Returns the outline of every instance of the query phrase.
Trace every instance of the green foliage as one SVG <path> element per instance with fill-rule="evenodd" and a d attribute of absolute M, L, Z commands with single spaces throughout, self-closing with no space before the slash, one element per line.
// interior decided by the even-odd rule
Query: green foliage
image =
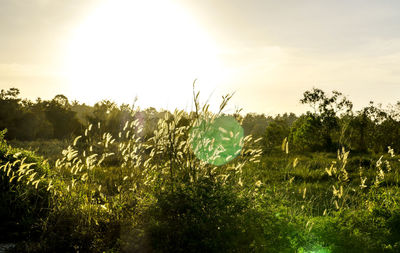
<path fill-rule="evenodd" d="M 153 108 L 142 111 L 126 105 L 118 106 L 110 101 L 103 101 L 92 107 L 69 102 L 65 96 L 58 95 L 51 101 L 39 101 L 35 104 L 18 99 L 18 90 L 1 92 L 0 105 L 32 118 L 28 125 L 32 127 L 39 118 L 56 128 L 41 133 L 32 130 L 25 138 L 41 136 L 75 137 L 69 141 L 28 142 L 12 141 L 13 145 L 21 147 L 29 146 L 52 161 L 52 166 L 30 151 L 10 147 L 4 140 L 5 131 L 0 131 L 0 211 L 3 218 L 0 228 L 3 240 L 26 239 L 16 247 L 18 252 L 268 252 L 399 252 L 400 224 L 399 157 L 395 154 L 397 131 L 382 137 L 383 131 L 391 131 L 398 127 L 396 112 L 385 111 L 373 106 L 354 115 L 349 113 L 350 103 L 337 91 L 330 97 L 320 90 L 306 93 L 303 102 L 316 106 L 316 111 L 297 118 L 294 114 L 271 117 L 250 114 L 243 118 L 237 112 L 232 116 L 243 123 L 245 135 L 240 137 L 241 148 L 237 157 L 225 157 L 226 163 L 215 165 L 207 159 L 200 160 L 196 153 L 194 129 L 200 130 L 203 122 L 216 122 L 232 95 L 224 96 L 218 113 L 208 112 L 208 105 L 200 106 L 198 94 L 194 94 L 195 111 L 158 111 Z M 9 127 L 17 126 L 13 115 L 2 112 Z M 337 154 L 330 152 L 314 152 L 335 149 L 343 144 L 347 149 L 340 149 Z M 389 153 L 382 155 L 363 153 L 387 149 Z M 81 126 L 76 124 L 77 119 L 88 124 L 86 128 L 73 132 Z M 214 142 L 219 138 L 205 132 L 204 135 Z M 235 134 L 219 130 L 226 134 L 223 138 L 233 138 Z M 56 161 L 54 153 L 64 146 Z M 378 144 L 379 137 L 385 144 Z M 67 124 L 63 117 L 73 123 Z M 256 139 L 248 133 L 255 133 Z"/>
<path fill-rule="evenodd" d="M 132 111 L 130 117 L 136 120 L 125 122 L 116 136 L 104 130 L 103 124 L 89 125 L 82 136 L 78 136 L 63 152 L 63 157 L 56 161 L 50 190 L 53 196 L 51 201 L 52 209 L 47 219 L 43 224 L 43 238 L 37 250 L 54 251 L 62 249 L 78 249 L 84 251 L 105 251 L 113 248 L 143 251 L 157 251 L 160 243 L 151 239 L 161 235 L 154 232 L 158 229 L 169 231 L 174 225 L 169 223 L 169 219 L 176 219 L 168 216 L 172 205 L 179 209 L 180 201 L 185 205 L 193 205 L 188 208 L 193 216 L 182 220 L 188 228 L 197 226 L 202 234 L 209 233 L 204 240 L 196 242 L 199 247 L 216 250 L 227 245 L 233 245 L 238 238 L 247 242 L 242 247 L 250 247 L 251 239 L 245 239 L 243 230 L 250 231 L 252 227 L 245 229 L 243 214 L 250 210 L 250 204 L 241 194 L 250 194 L 243 188 L 242 169 L 246 163 L 257 162 L 261 152 L 256 141 L 252 140 L 251 136 L 241 137 L 242 148 L 239 157 L 227 164 L 218 167 L 195 158 L 191 145 L 193 136 L 189 135 L 189 130 L 204 120 L 218 117 L 208 111 L 208 105 L 188 116 L 184 111 L 165 112 L 163 118 L 159 119 L 154 135 L 148 139 L 143 138 L 143 121 L 134 116 L 138 111 Z M 221 111 L 230 97 L 223 98 Z M 181 226 L 181 238 L 188 232 Z M 121 231 L 126 231 L 127 238 L 120 238 Z M 164 221 L 168 225 L 157 227 L 159 222 Z M 219 240 L 212 240 L 211 236 L 219 236 Z M 191 244 L 197 240 L 188 238 Z M 202 216 L 208 213 L 209 219 Z M 230 237 L 222 239 L 223 235 Z"/>
<path fill-rule="evenodd" d="M 354 211 L 347 211 L 337 212 L 330 216 L 326 216 L 314 218 L 313 233 L 318 241 L 329 247 L 333 252 L 400 252 L 399 223 L 399 210 L 383 212 L 376 210 L 370 212 L 366 210 L 356 210 Z"/>
<path fill-rule="evenodd" d="M 303 97 L 299 102 L 309 105 L 312 111 L 301 115 L 295 124 L 297 116 L 293 114 L 284 114 L 273 117 L 268 115 L 251 113 L 241 116 L 237 111 L 234 115 L 241 124 L 244 130 L 244 136 L 251 135 L 256 139 L 263 137 L 264 153 L 277 153 L 279 145 L 284 138 L 292 135 L 291 141 L 295 151 L 321 151 L 334 152 L 339 148 L 343 146 L 353 152 L 366 153 L 380 153 L 385 152 L 388 145 L 399 150 L 400 127 L 400 108 L 399 104 L 385 108 L 380 105 L 371 104 L 356 112 L 352 112 L 352 103 L 342 93 L 335 91 L 329 94 L 322 90 L 316 88 L 304 92 Z M 109 100 L 104 100 L 90 106 L 75 101 L 71 102 L 63 95 L 57 95 L 51 100 L 47 101 L 39 98 L 34 102 L 19 98 L 19 89 L 13 88 L 6 91 L 2 90 L 0 97 L 0 129 L 8 128 L 6 139 L 11 140 L 30 141 L 40 139 L 55 139 L 63 140 L 83 134 L 84 128 L 91 124 L 95 125 L 100 122 L 104 130 L 116 137 L 124 126 L 124 122 L 139 119 L 143 125 L 143 136 L 146 140 L 154 136 L 158 121 L 167 113 L 151 107 L 133 114 L 133 107 L 126 104 L 119 105 Z M 181 125 L 189 125 L 189 115 L 185 115 L 181 121 Z"/>
<path fill-rule="evenodd" d="M 290 133 L 290 129 L 294 121 L 298 118 L 293 114 L 289 115 L 285 114 L 281 116 L 280 115 L 276 116 L 268 125 L 265 130 L 265 135 L 263 136 L 264 152 L 269 153 L 279 151 L 281 146 L 282 140 L 288 137 Z"/>
<path fill-rule="evenodd" d="M 331 96 L 327 96 L 325 92 L 320 89 L 315 88 L 311 91 L 305 91 L 303 94 L 303 98 L 299 101 L 304 104 L 309 104 L 313 109 L 315 114 L 317 114 L 321 116 L 325 119 L 336 116 L 340 112 L 344 111 L 345 113 L 349 113 L 352 109 L 353 105 L 343 94 L 337 91 L 333 91 Z"/>
<path fill-rule="evenodd" d="M 58 95 L 50 102 L 44 102 L 42 106 L 47 119 L 53 127 L 53 137 L 60 139 L 67 138 L 76 134 L 81 130 L 81 125 L 76 117 L 76 113 L 69 108 L 70 106 L 66 97 L 62 95 Z"/>
<path fill-rule="evenodd" d="M 248 113 L 243 119 L 242 125 L 244 130 L 244 136 L 251 135 L 255 138 L 259 138 L 263 136 L 264 134 L 265 129 L 270 121 L 271 121 L 271 118 L 267 118 L 264 114 L 260 114 Z"/>
<path fill-rule="evenodd" d="M 339 146 L 335 146 L 333 140 L 335 135 L 340 129 L 338 121 L 338 114 L 342 112 L 346 115 L 350 113 L 353 106 L 351 101 L 350 101 L 338 91 L 333 91 L 331 96 L 327 96 L 325 92 L 319 89 L 313 88 L 313 91 L 304 91 L 303 98 L 299 101 L 303 104 L 309 104 L 313 109 L 313 113 L 307 112 L 308 118 L 304 125 L 300 131 L 303 135 L 308 133 L 313 130 L 318 130 L 318 134 L 320 139 L 318 143 L 310 139 L 309 142 L 315 147 L 316 144 L 320 150 L 325 151 L 331 151 L 336 150 Z M 306 138 L 310 136 L 302 136 Z"/>
<path fill-rule="evenodd" d="M 247 217 L 249 214 L 250 204 L 249 200 L 239 196 L 236 189 L 216 183 L 209 179 L 202 179 L 191 185 L 177 187 L 174 191 L 161 192 L 155 196 L 157 201 L 147 210 L 146 215 L 149 220 L 146 225 L 146 236 L 153 252 L 250 252 L 255 235 L 254 224 L 248 223 Z"/>
<path fill-rule="evenodd" d="M 27 151 L 10 147 L 3 139 L 4 135 L 6 131 L 0 131 L 0 214 L 2 218 L 0 224 L 0 241 L 7 240 L 13 240 L 38 236 L 40 231 L 39 224 L 39 219 L 46 216 L 48 212 L 49 198 L 50 196 L 47 190 L 48 185 L 48 181 L 46 177 L 49 173 L 49 166 L 42 158 L 37 156 L 32 152 Z"/>
<path fill-rule="evenodd" d="M 19 94 L 19 90 L 15 88 L 12 88 L 7 91 L 2 90 L 0 96 L 0 129 L 6 128 L 9 130 L 7 134 L 7 139 L 32 140 L 41 138 L 45 139 L 54 138 L 64 139 L 78 133 L 81 128 L 81 124 L 76 117 L 76 113 L 72 111 L 66 97 L 62 95 L 57 95 L 52 101 L 43 101 L 39 98 L 36 103 L 34 103 L 28 100 L 22 100 L 18 98 Z"/>
<path fill-rule="evenodd" d="M 41 140 L 30 141 L 26 141 L 12 140 L 8 141 L 9 145 L 16 148 L 28 150 L 33 152 L 36 154 L 46 158 L 48 160 L 51 167 L 55 164 L 55 162 L 59 157 L 61 153 L 69 143 L 68 141 L 59 140 L 57 139 L 45 140 L 41 139 Z"/>
<path fill-rule="evenodd" d="M 293 146 L 296 150 L 305 151 L 314 151 L 324 149 L 324 143 L 323 136 L 321 132 L 322 124 L 318 116 L 312 114 L 308 114 L 300 117 L 299 119 L 295 121 L 291 129 L 289 137 L 289 141 Z"/>

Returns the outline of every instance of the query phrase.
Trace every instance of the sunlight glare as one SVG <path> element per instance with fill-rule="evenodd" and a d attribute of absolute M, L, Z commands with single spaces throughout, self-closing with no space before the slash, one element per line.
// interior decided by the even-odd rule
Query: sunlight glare
<path fill-rule="evenodd" d="M 66 75 L 69 82 L 70 94 L 79 100 L 91 103 L 107 98 L 113 99 L 117 102 L 131 103 L 137 94 L 140 106 L 151 106 L 167 108 L 184 107 L 190 105 L 193 79 L 199 78 L 202 85 L 201 89 L 211 93 L 213 88 L 223 78 L 223 72 L 218 56 L 218 50 L 206 32 L 179 6 L 170 1 L 155 0 L 137 1 L 114 0 L 103 3 L 82 23 L 73 36 L 66 57 Z"/>

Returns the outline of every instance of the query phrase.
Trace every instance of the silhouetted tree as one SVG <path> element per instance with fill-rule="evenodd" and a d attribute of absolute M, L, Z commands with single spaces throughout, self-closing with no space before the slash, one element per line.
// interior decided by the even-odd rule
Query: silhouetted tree
<path fill-rule="evenodd" d="M 288 115 L 286 113 L 282 115 L 278 115 L 270 122 L 266 128 L 264 138 L 264 151 L 268 153 L 274 151 L 280 150 L 281 145 L 284 138 L 289 137 L 290 129 L 298 117 L 292 113 Z"/>
<path fill-rule="evenodd" d="M 352 102 L 346 98 L 343 94 L 337 91 L 333 91 L 331 96 L 328 96 L 325 92 L 320 89 L 313 88 L 313 90 L 304 92 L 303 97 L 300 101 L 303 104 L 308 104 L 314 111 L 307 114 L 314 116 L 312 118 L 308 117 L 314 125 L 315 121 L 319 121 L 320 129 L 319 133 L 322 138 L 322 144 L 323 150 L 328 151 L 332 151 L 338 149 L 338 143 L 334 144 L 332 139 L 335 135 L 337 136 L 340 129 L 338 118 L 341 112 L 343 114 L 348 114 L 352 112 Z M 306 123 L 310 125 L 310 122 Z"/>

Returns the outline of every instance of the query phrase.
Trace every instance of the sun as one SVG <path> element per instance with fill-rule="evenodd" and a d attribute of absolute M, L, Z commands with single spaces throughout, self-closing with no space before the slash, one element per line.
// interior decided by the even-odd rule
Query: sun
<path fill-rule="evenodd" d="M 204 84 L 202 88 L 210 91 L 221 80 L 223 71 L 218 56 L 218 49 L 212 39 L 207 33 L 182 7 L 172 1 L 164 0 L 129 1 L 125 0 L 112 0 L 101 3 L 75 31 L 70 41 L 66 56 L 65 72 L 68 80 L 69 92 L 72 96 L 84 102 L 92 103 L 104 99 L 111 99 L 120 103 L 131 103 L 137 95 L 142 106 L 171 107 L 185 106 L 191 99 L 192 81 L 197 78 Z"/>

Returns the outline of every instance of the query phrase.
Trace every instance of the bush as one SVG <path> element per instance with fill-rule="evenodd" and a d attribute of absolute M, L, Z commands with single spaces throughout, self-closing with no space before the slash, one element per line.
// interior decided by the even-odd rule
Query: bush
<path fill-rule="evenodd" d="M 391 211 L 379 209 L 375 209 L 371 212 L 366 210 L 352 210 L 337 212 L 330 216 L 318 217 L 313 220 L 315 223 L 313 229 L 313 233 L 319 241 L 330 248 L 334 252 L 400 252 L 400 239 L 399 235 L 400 227 L 400 215 L 399 211 Z"/>
<path fill-rule="evenodd" d="M 46 177 L 49 173 L 49 166 L 42 158 L 29 151 L 10 147 L 3 138 L 6 131 L 0 131 L 0 215 L 2 218 L 0 222 L 0 241 L 22 239 L 37 235 L 39 231 L 39 219 L 47 215 L 49 204 L 49 192 L 47 191 L 48 183 Z"/>
<path fill-rule="evenodd" d="M 208 179 L 205 179 L 190 185 L 184 185 L 173 191 L 160 192 L 156 197 L 157 201 L 150 207 L 146 214 L 148 221 L 146 225 L 146 236 L 151 248 L 153 252 L 249 252 L 254 238 L 253 232 L 254 228 L 246 222 L 246 217 L 251 208 L 249 201 L 245 198 L 239 196 L 233 188 L 216 183 Z"/>

